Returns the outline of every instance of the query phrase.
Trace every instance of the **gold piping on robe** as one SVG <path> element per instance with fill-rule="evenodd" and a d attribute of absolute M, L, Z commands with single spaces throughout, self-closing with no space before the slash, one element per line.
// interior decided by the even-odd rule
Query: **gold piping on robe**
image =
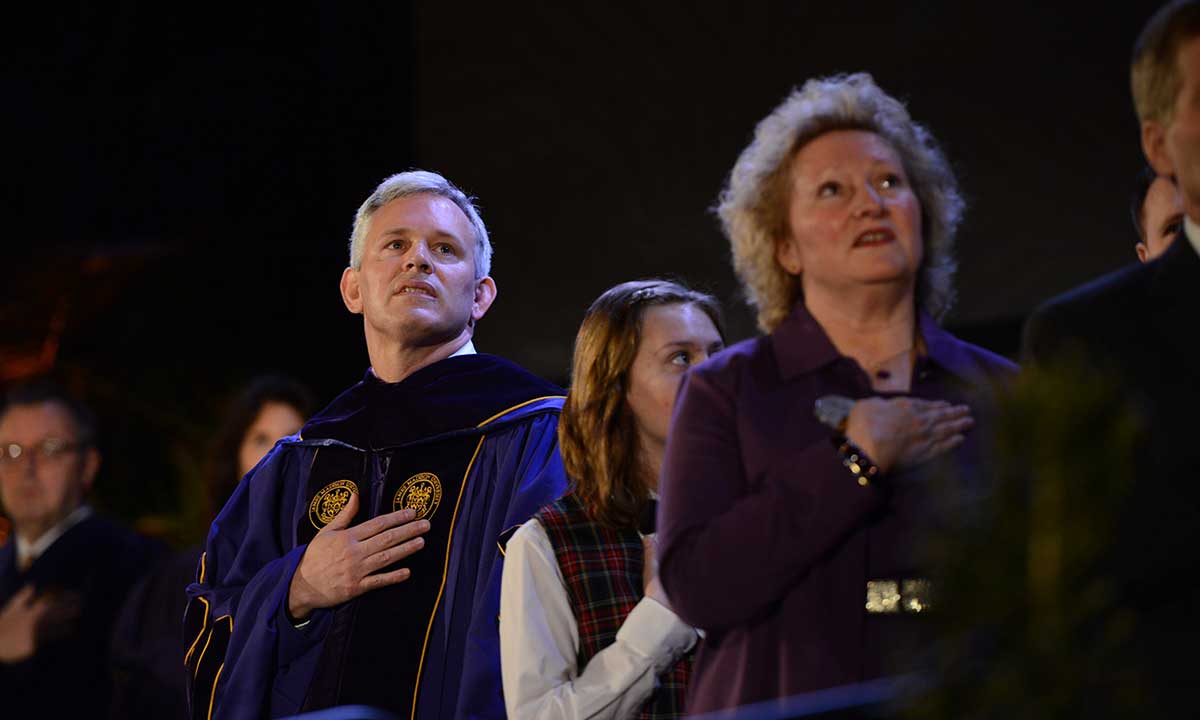
<path fill-rule="evenodd" d="M 203 597 L 195 598 L 204 603 L 204 613 L 202 617 L 202 626 L 193 642 L 191 644 L 185 656 L 184 665 L 186 666 L 196 646 L 204 635 L 208 625 L 208 619 L 210 611 L 210 605 L 207 599 Z M 198 583 L 203 583 L 205 578 L 206 570 L 206 552 L 201 554 L 200 565 L 200 570 Z"/>
<path fill-rule="evenodd" d="M 439 609 L 447 577 L 457 515 L 466 486 L 475 461 L 486 438 L 485 434 L 480 439 L 464 474 L 451 522 L 447 543 L 443 574 L 442 580 L 432 613 L 430 617 L 423 646 L 417 674 L 415 679 L 412 705 L 410 719 L 415 720 L 419 690 L 425 656 L 432 628 Z"/>
<path fill-rule="evenodd" d="M 552 399 L 565 399 L 565 395 L 550 395 L 536 398 L 517 404 L 498 413 L 478 424 L 476 427 L 480 428 L 497 419 L 509 413 L 526 406 L 543 400 Z"/>

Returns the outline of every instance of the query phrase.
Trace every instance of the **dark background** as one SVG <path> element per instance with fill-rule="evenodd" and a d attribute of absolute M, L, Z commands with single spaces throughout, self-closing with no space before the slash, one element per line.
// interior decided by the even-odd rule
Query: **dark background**
<path fill-rule="evenodd" d="M 87 395 L 103 417 L 106 461 L 97 495 L 101 507 L 178 540 L 193 539 L 206 520 L 200 506 L 202 469 L 222 408 L 233 389 L 256 372 L 283 371 L 311 384 L 322 404 L 359 378 L 367 364 L 359 317 L 346 313 L 337 291 L 353 211 L 385 175 L 414 166 L 436 170 L 478 197 L 495 246 L 499 299 L 477 332 L 476 345 L 564 383 L 574 332 L 588 303 L 610 284 L 667 273 L 715 293 L 726 303 L 732 340 L 753 335 L 753 319 L 741 300 L 710 205 L 757 121 L 808 76 L 866 69 L 942 141 L 970 204 L 958 242 L 958 303 L 946 324 L 966 338 L 1012 356 L 1027 311 L 1053 294 L 1136 259 L 1126 202 L 1141 159 L 1127 81 L 1131 42 L 1157 3 L 850 3 L 762 1 L 558 4 L 533 8 L 505 3 L 214 2 L 184 6 L 129 0 L 104 5 L 69 1 L 31 5 L 4 23 L 5 185 L 4 251 L 7 280 L 0 298 L 0 384 L 48 371 Z"/>

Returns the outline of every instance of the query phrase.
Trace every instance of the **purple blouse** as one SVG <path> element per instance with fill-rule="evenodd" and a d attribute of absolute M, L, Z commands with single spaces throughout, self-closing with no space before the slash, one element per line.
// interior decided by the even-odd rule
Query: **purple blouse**
<path fill-rule="evenodd" d="M 840 354 L 801 302 L 773 333 L 735 345 L 689 372 L 675 408 L 663 469 L 659 520 L 660 576 L 677 615 L 707 633 L 697 658 L 687 705 L 688 713 L 704 712 L 870 679 L 901 669 L 887 660 L 924 624 L 920 616 L 867 614 L 865 606 L 867 580 L 922 577 L 910 550 L 917 531 L 929 522 L 924 467 L 891 474 L 870 486 L 860 487 L 841 461 L 831 440 L 832 431 L 814 418 L 814 400 L 829 393 L 858 398 L 874 395 L 867 376 L 855 361 Z M 964 443 L 947 457 L 964 484 L 980 481 L 984 442 L 996 396 L 1017 373 L 1014 363 L 955 338 L 922 313 L 919 322 L 928 353 L 916 360 L 910 396 L 970 404 L 976 423 Z"/>

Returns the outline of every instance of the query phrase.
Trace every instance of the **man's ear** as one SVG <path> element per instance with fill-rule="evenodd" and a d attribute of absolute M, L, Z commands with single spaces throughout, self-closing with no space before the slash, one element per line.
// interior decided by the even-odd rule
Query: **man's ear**
<path fill-rule="evenodd" d="M 344 271 L 340 283 L 340 290 L 344 304 L 351 313 L 358 314 L 362 314 L 362 304 L 361 289 L 359 283 L 359 272 L 351 267 L 347 267 Z"/>
<path fill-rule="evenodd" d="M 1174 177 L 1175 169 L 1169 155 L 1166 150 L 1166 128 L 1157 121 L 1153 120 L 1147 120 L 1142 123 L 1142 148 L 1146 159 L 1157 175 L 1165 177 Z"/>
<path fill-rule="evenodd" d="M 1136 244 L 1135 248 L 1137 256 L 1140 262 L 1145 263 L 1148 259 L 1148 248 L 1145 242 L 1140 241 Z"/>
<path fill-rule="evenodd" d="M 81 483 L 83 495 L 87 495 L 93 487 L 94 481 L 100 467 L 101 457 L 99 451 L 94 447 L 88 447 L 84 453 L 82 470 Z"/>
<path fill-rule="evenodd" d="M 474 300 L 472 308 L 471 321 L 472 325 L 484 316 L 496 298 L 497 292 L 497 287 L 493 279 L 489 275 L 477 281 L 475 288 Z"/>

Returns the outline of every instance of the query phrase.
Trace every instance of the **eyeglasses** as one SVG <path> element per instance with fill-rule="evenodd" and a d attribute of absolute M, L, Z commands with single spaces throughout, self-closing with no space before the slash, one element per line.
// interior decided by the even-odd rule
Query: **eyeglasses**
<path fill-rule="evenodd" d="M 22 458 L 31 459 L 36 458 L 40 462 L 53 462 L 68 456 L 82 447 L 82 443 L 55 438 L 48 438 L 38 443 L 26 446 L 15 443 L 6 443 L 0 444 L 0 466 L 7 466 L 14 465 Z"/>

